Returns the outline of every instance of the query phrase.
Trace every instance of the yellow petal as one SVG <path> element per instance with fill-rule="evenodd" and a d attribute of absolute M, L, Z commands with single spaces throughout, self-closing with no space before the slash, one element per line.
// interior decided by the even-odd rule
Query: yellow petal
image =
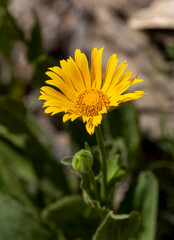
<path fill-rule="evenodd" d="M 122 61 L 122 63 L 117 69 L 112 79 L 112 81 L 108 89 L 107 91 L 106 89 L 106 92 L 110 90 L 112 88 L 121 81 L 119 81 L 120 79 L 120 78 L 124 71 L 127 65 L 125 60 L 123 63 Z"/>
<path fill-rule="evenodd" d="M 44 102 L 43 107 L 50 107 L 48 106 L 53 107 L 55 107 L 63 109 L 63 111 L 68 111 L 66 110 L 70 108 L 70 106 L 69 105 L 63 102 L 60 102 L 56 100 L 48 100 Z"/>
<path fill-rule="evenodd" d="M 51 67 L 48 69 L 55 73 L 64 81 L 66 86 L 68 86 L 71 90 L 72 94 L 76 95 L 77 94 L 76 89 L 72 81 L 71 82 L 71 78 L 68 77 L 65 70 L 64 72 L 63 69 L 59 68 L 61 67 L 56 66 L 55 67 Z M 61 64 L 61 61 L 60 62 Z"/>
<path fill-rule="evenodd" d="M 102 53 L 104 48 L 102 48 L 98 50 L 95 48 L 94 48 L 91 55 L 91 77 L 92 87 L 99 89 L 101 88 L 102 78 Z"/>
<path fill-rule="evenodd" d="M 93 118 L 93 122 L 94 126 L 99 126 L 97 125 L 101 124 L 102 119 L 102 115 L 97 115 L 99 116 L 94 116 Z"/>
<path fill-rule="evenodd" d="M 75 61 L 80 71 L 83 78 L 84 84 L 86 88 L 91 88 L 91 79 L 89 70 L 88 61 L 85 54 L 83 53 L 81 53 L 80 49 L 77 49 L 75 52 Z"/>
<path fill-rule="evenodd" d="M 131 76 L 132 72 L 130 71 L 124 74 L 123 75 L 119 80 L 117 80 L 115 84 L 112 84 L 107 91 L 107 94 L 110 98 L 114 93 L 114 95 L 118 95 L 120 92 L 118 91 L 119 87 L 122 87 L 125 83 Z"/>
<path fill-rule="evenodd" d="M 62 112 L 62 109 L 57 107 L 47 107 L 44 112 L 47 114 L 50 114 L 51 112 L 51 116 L 52 115 Z"/>
<path fill-rule="evenodd" d="M 108 88 L 110 85 L 112 81 L 113 75 L 115 71 L 118 61 L 117 56 L 116 54 L 113 54 L 108 61 L 104 77 L 103 82 L 102 90 L 105 92 Z"/>
<path fill-rule="evenodd" d="M 145 94 L 147 94 L 142 91 L 136 91 L 128 93 L 121 95 L 120 95 L 118 100 L 119 104 L 125 102 L 137 99 L 144 96 Z"/>
<path fill-rule="evenodd" d="M 83 79 L 79 70 L 76 63 L 74 61 L 71 57 L 67 60 L 67 62 L 64 60 L 60 61 L 61 66 L 63 70 L 72 82 L 74 86 L 78 93 L 79 92 L 80 92 L 84 90 L 85 88 L 84 84 Z"/>
<path fill-rule="evenodd" d="M 51 85 L 56 87 L 70 99 L 75 99 L 77 95 L 77 93 L 73 87 L 66 87 L 68 86 L 60 76 L 59 76 L 55 73 L 51 71 L 47 71 L 46 73 L 51 79 L 46 81 L 47 84 Z"/>
<path fill-rule="evenodd" d="M 93 123 L 92 124 L 92 119 L 88 119 L 90 120 L 86 123 L 86 128 L 87 132 L 91 135 L 95 133 L 94 132 L 95 127 Z"/>
<path fill-rule="evenodd" d="M 67 98 L 65 98 L 67 97 L 56 90 L 52 88 L 47 86 L 43 86 L 41 89 L 42 96 L 40 96 L 40 99 L 45 100 L 49 100 L 53 99 L 58 101 L 61 102 L 61 101 L 67 103 L 65 104 L 73 105 L 73 101 L 71 101 Z"/>
<path fill-rule="evenodd" d="M 90 117 L 85 116 L 83 115 L 82 117 L 83 123 L 88 122 L 88 121 Z"/>
<path fill-rule="evenodd" d="M 136 80 L 131 80 L 127 81 L 124 85 L 120 86 L 117 91 L 119 91 L 120 94 L 124 92 L 132 85 L 139 82 L 140 82 L 144 81 L 140 79 L 134 79 Z"/>
<path fill-rule="evenodd" d="M 98 115 L 96 116 L 95 116 L 91 118 L 89 118 L 88 122 L 86 124 L 86 129 L 90 135 L 94 134 L 95 127 L 96 127 L 100 124 L 101 124 L 102 119 L 102 115 Z"/>
<path fill-rule="evenodd" d="M 130 79 L 130 80 L 115 86 L 112 90 L 112 93 L 110 95 L 110 101 L 113 102 L 111 101 L 116 101 L 117 98 L 118 100 L 118 96 L 125 92 L 130 86 L 136 83 L 144 81 L 141 79 L 136 79 L 137 74 L 133 79 Z"/>
<path fill-rule="evenodd" d="M 103 114 L 107 113 L 107 111 L 106 107 L 103 107 L 101 111 L 98 113 Z"/>
<path fill-rule="evenodd" d="M 63 117 L 63 122 L 65 122 L 69 120 L 70 118 L 72 122 L 73 121 L 79 117 L 80 116 L 74 113 L 66 113 Z"/>

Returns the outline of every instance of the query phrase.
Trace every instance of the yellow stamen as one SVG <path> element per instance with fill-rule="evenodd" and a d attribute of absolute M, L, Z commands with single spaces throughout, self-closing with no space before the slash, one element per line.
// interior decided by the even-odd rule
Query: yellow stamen
<path fill-rule="evenodd" d="M 88 89 L 79 94 L 75 106 L 77 113 L 89 117 L 97 116 L 101 110 L 105 107 L 108 108 L 110 103 L 108 96 L 100 90 L 96 89 Z"/>

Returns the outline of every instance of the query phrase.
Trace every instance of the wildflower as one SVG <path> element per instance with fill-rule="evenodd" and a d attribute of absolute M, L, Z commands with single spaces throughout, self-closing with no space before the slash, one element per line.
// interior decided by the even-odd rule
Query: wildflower
<path fill-rule="evenodd" d="M 104 76 L 102 78 L 102 56 L 103 48 L 98 50 L 94 48 L 91 55 L 91 70 L 89 70 L 88 61 L 85 54 L 78 49 L 75 52 L 75 61 L 70 56 L 67 61 L 63 60 L 60 61 L 60 66 L 51 67 L 46 73 L 51 79 L 46 81 L 47 84 L 54 87 L 46 86 L 41 87 L 41 95 L 38 99 L 45 100 L 43 107 L 46 107 L 45 113 L 50 113 L 53 115 L 61 112 L 65 112 L 63 119 L 63 123 L 70 119 L 73 121 L 78 118 L 82 118 L 83 122 L 86 123 L 86 129 L 89 134 L 93 134 L 95 127 L 101 124 L 103 114 L 107 113 L 111 108 L 116 107 L 121 103 L 140 98 L 146 94 L 142 91 L 135 91 L 123 94 L 130 86 L 144 80 L 137 79 L 138 73 L 134 78 L 130 79 L 132 72 L 130 71 L 123 74 L 124 71 L 127 65 L 125 61 L 116 69 L 118 61 L 116 54 L 113 54 L 108 61 Z"/>

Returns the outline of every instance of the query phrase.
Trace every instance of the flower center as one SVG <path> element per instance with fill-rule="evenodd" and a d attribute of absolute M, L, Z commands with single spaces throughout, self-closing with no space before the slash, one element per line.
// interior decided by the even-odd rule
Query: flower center
<path fill-rule="evenodd" d="M 109 99 L 106 94 L 101 91 L 102 90 L 94 89 L 87 89 L 78 96 L 75 107 L 76 107 L 77 112 L 80 114 L 88 117 L 97 116 L 101 110 L 102 110 L 105 106 L 108 110 L 110 102 Z"/>

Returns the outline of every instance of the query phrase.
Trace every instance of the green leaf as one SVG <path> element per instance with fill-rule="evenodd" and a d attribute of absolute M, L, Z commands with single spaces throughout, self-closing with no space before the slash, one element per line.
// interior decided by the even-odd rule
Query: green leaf
<path fill-rule="evenodd" d="M 52 155 L 51 151 L 38 140 L 38 138 L 29 126 L 29 122 L 26 114 L 27 110 L 22 102 L 6 97 L 0 97 L 0 124 L 7 129 L 9 133 L 15 134 L 21 136 L 21 135 L 25 136 L 24 143 L 23 145 L 19 146 L 22 153 L 26 158 L 32 165 L 36 174 L 39 179 L 43 179 L 48 178 L 51 183 L 57 190 L 61 194 L 65 192 L 69 192 L 68 185 L 64 174 L 60 166 L 57 162 L 58 160 Z M 14 138 L 11 138 L 10 141 L 14 141 Z M 13 145 L 16 145 L 16 142 L 12 142 Z M 13 155 L 12 158 L 13 160 Z"/>
<path fill-rule="evenodd" d="M 168 154 L 172 156 L 173 159 L 174 157 L 174 147 L 173 149 L 174 144 L 174 140 L 173 138 L 170 138 L 166 139 L 162 139 L 158 141 L 160 142 L 157 142 L 157 146 L 163 151 Z"/>
<path fill-rule="evenodd" d="M 20 40 L 24 41 L 24 34 L 18 26 L 15 20 L 6 9 L 0 6 L 0 44 L 0 52 L 2 52 L 6 57 L 10 58 L 11 50 L 13 41 L 16 40 Z"/>
<path fill-rule="evenodd" d="M 100 214 L 100 216 L 104 216 L 108 213 L 109 209 L 105 206 L 104 205 L 102 206 L 100 201 L 98 199 L 100 189 L 99 188 L 99 183 L 100 182 L 96 181 L 97 194 L 97 198 L 96 196 L 93 188 L 92 188 L 89 175 L 85 174 L 87 175 L 83 175 L 81 179 L 80 186 L 82 190 L 82 194 L 84 202 L 89 206 L 92 207 L 93 211 L 98 213 L 97 214 L 97 215 Z"/>
<path fill-rule="evenodd" d="M 40 25 L 36 14 L 35 13 L 34 11 L 35 20 L 35 24 L 33 28 L 31 33 L 31 37 L 30 41 L 27 42 L 28 48 L 28 57 L 29 61 L 33 61 L 43 53 L 43 46 L 41 33 L 40 29 Z"/>
<path fill-rule="evenodd" d="M 110 129 L 112 129 L 111 133 L 113 138 L 115 138 L 119 136 L 123 137 L 125 140 L 128 151 L 128 157 L 129 161 L 128 164 L 130 168 L 134 168 L 137 166 L 139 154 L 141 143 L 141 138 L 138 121 L 137 113 L 135 108 L 132 102 L 128 102 L 120 105 L 119 107 L 112 111 L 107 115 L 110 127 Z"/>
<path fill-rule="evenodd" d="M 72 168 L 72 162 L 73 156 L 69 156 L 71 157 L 66 157 L 60 160 L 63 165 L 70 167 L 71 166 Z"/>
<path fill-rule="evenodd" d="M 118 137 L 114 140 L 108 141 L 105 142 L 106 149 L 108 150 L 108 156 L 111 157 L 115 155 L 116 154 L 120 154 L 119 165 L 123 167 L 123 168 L 127 168 L 128 166 L 128 161 L 127 157 L 128 157 L 127 149 L 125 141 L 122 137 Z"/>
<path fill-rule="evenodd" d="M 7 240 L 24 240 L 22 239 L 29 240 L 39 239 L 46 240 L 51 240 L 55 239 L 55 238 L 54 234 L 51 234 L 49 230 L 40 223 L 37 217 L 34 213 L 30 211 L 25 209 L 15 201 L 11 199 L 7 198 L 8 199 L 1 199 L 0 202 L 0 239 Z"/>
<path fill-rule="evenodd" d="M 9 166 L 7 161 L 3 157 L 0 148 L 0 167 L 1 171 L 0 178 L 0 196 L 9 195 L 14 197 L 20 201 L 23 204 L 31 207 L 31 203 L 22 184 L 19 179 L 15 173 Z"/>
<path fill-rule="evenodd" d="M 10 36 L 10 39 L 25 41 L 25 39 L 23 31 L 20 29 L 12 15 L 7 11 L 6 13 L 6 17 L 7 29 L 6 28 L 9 38 Z"/>
<path fill-rule="evenodd" d="M 61 194 L 70 192 L 69 191 L 69 187 L 68 187 L 66 178 L 63 172 L 61 167 L 57 161 L 58 161 L 46 147 L 39 142 L 36 136 L 32 133 L 30 133 L 29 138 L 27 142 L 27 144 L 23 152 L 27 155 L 31 162 L 36 172 L 37 176 L 41 179 L 48 178 L 49 180 L 57 190 L 58 191 L 59 190 Z"/>
<path fill-rule="evenodd" d="M 31 80 L 34 85 L 40 88 L 44 84 L 47 79 L 48 81 L 48 77 L 45 73 L 49 67 L 51 67 L 57 65 L 57 63 L 55 59 L 51 57 L 44 54 L 43 54 L 38 57 L 34 59 L 33 66 L 33 75 Z"/>
<path fill-rule="evenodd" d="M 0 155 L 6 161 L 7 167 L 11 168 L 14 173 L 21 179 L 25 180 L 26 181 L 37 182 L 37 178 L 34 171 L 33 167 L 29 161 L 22 155 L 17 152 L 17 151 L 4 141 L 4 143 L 0 138 Z"/>
<path fill-rule="evenodd" d="M 90 237 L 96 226 L 95 218 L 90 216 L 92 213 L 92 216 L 94 211 L 93 211 L 87 214 L 87 209 L 85 204 L 80 196 L 67 196 L 57 201 L 45 209 L 42 213 L 43 219 L 50 222 L 50 224 L 58 229 L 63 229 L 64 233 L 68 240 L 73 240 L 77 238 L 83 238 L 84 240 L 91 239 Z"/>
<path fill-rule="evenodd" d="M 148 171 L 149 172 L 142 172 L 139 176 L 137 185 L 135 190 L 134 201 L 134 208 L 139 211 L 141 212 L 142 220 L 142 225 L 140 230 L 137 235 L 136 240 L 153 240 L 155 239 L 156 225 L 157 214 L 158 202 L 158 182 L 155 176 L 152 172 Z"/>
<path fill-rule="evenodd" d="M 120 155 L 121 154 L 116 154 L 116 155 L 109 159 L 108 158 L 107 165 L 107 182 L 108 186 L 111 185 L 115 184 L 116 183 L 124 176 L 125 172 L 125 170 L 121 167 L 119 163 Z"/>
<path fill-rule="evenodd" d="M 0 6 L 7 7 L 8 3 L 8 0 L 1 0 L 0 2 Z"/>
<path fill-rule="evenodd" d="M 125 168 L 123 168 L 120 164 L 120 154 L 117 154 L 109 159 L 108 158 L 107 165 L 107 200 L 109 205 L 112 206 L 113 202 L 113 196 L 117 186 L 121 181 L 123 177 L 125 174 Z"/>
<path fill-rule="evenodd" d="M 88 142 L 85 141 L 84 145 L 85 149 L 86 150 L 90 152 L 91 152 L 91 149 L 88 143 Z"/>
<path fill-rule="evenodd" d="M 76 171 L 73 167 L 72 162 L 73 156 L 69 156 L 71 157 L 66 157 L 60 160 L 61 163 L 69 168 L 70 170 L 71 171 L 78 175 L 79 176 L 80 176 L 78 171 Z"/>
<path fill-rule="evenodd" d="M 72 224 L 72 226 L 78 225 L 79 224 L 82 217 L 82 214 L 86 207 L 80 196 L 68 196 L 70 197 L 66 197 L 62 198 L 49 206 L 44 210 L 43 211 L 43 215 L 42 213 L 43 218 L 52 222 L 59 228 L 64 228 L 68 229 L 70 224 Z"/>
<path fill-rule="evenodd" d="M 164 53 L 165 57 L 169 58 L 173 60 L 174 58 L 174 49 L 173 44 L 167 44 L 169 43 L 165 44 L 167 43 L 164 44 L 165 52 Z"/>
<path fill-rule="evenodd" d="M 5 96 L 1 96 L 3 97 L 0 97 L 0 112 L 1 110 L 0 119 L 0 123 L 8 129 L 8 131 L 16 134 L 26 133 L 28 132 L 27 127 L 25 123 L 26 115 L 27 112 L 25 106 L 19 101 Z M 15 108 L 15 112 L 14 110 Z"/>
<path fill-rule="evenodd" d="M 25 146 L 26 142 L 27 135 L 25 134 L 16 134 L 9 132 L 7 128 L 1 125 L 0 126 L 0 136 L 5 139 L 6 139 L 10 142 L 12 143 L 17 147 L 21 148 Z"/>
<path fill-rule="evenodd" d="M 140 225 L 140 216 L 138 212 L 134 211 L 128 215 L 115 215 L 111 210 L 106 216 L 105 218 L 96 231 L 96 232 L 93 237 L 92 240 L 129 240 L 137 231 Z"/>

